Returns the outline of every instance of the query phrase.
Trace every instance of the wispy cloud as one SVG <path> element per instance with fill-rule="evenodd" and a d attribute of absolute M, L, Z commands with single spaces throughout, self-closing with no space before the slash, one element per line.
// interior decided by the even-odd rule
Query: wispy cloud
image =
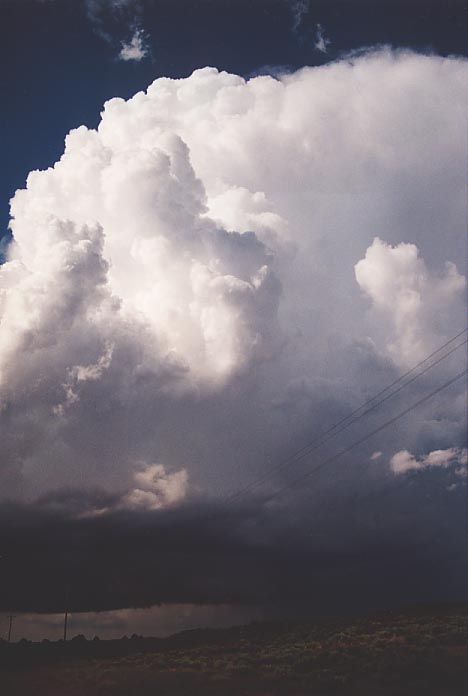
<path fill-rule="evenodd" d="M 308 13 L 310 6 L 310 0 L 294 0 L 291 7 L 293 18 L 293 22 L 292 29 L 294 33 L 297 33 L 302 23 L 304 16 Z"/>
<path fill-rule="evenodd" d="M 135 0 L 84 0 L 85 9 L 87 18 L 91 22 L 94 32 L 110 44 L 113 40 L 112 32 L 107 26 L 109 17 L 115 17 L 122 14 L 131 7 L 135 8 Z"/>
<path fill-rule="evenodd" d="M 85 0 L 86 14 L 96 34 L 112 46 L 121 46 L 117 57 L 124 61 L 134 61 L 139 62 L 149 54 L 149 50 L 145 40 L 146 35 L 142 27 L 142 6 L 140 0 Z"/>

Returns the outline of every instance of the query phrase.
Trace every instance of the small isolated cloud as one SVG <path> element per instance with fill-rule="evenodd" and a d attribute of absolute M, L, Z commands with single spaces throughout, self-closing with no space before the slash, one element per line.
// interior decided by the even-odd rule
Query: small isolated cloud
<path fill-rule="evenodd" d="M 135 30 L 130 43 L 122 42 L 122 48 L 119 54 L 119 58 L 124 61 L 134 61 L 139 62 L 148 55 L 148 49 L 144 41 L 143 32 L 140 30 Z"/>
<path fill-rule="evenodd" d="M 187 493 L 188 475 L 185 469 L 169 474 L 165 470 L 164 466 L 159 464 L 152 464 L 134 475 L 136 487 L 123 496 L 118 506 L 119 509 L 141 510 L 156 510 L 173 505 L 183 500 Z"/>
<path fill-rule="evenodd" d="M 417 456 L 406 450 L 402 450 L 394 454 L 390 460 L 390 467 L 395 474 L 403 474 L 409 471 L 436 467 L 447 468 L 450 466 L 456 466 L 455 473 L 462 477 L 466 475 L 467 454 L 468 450 L 459 448 L 446 448 L 432 451 L 426 455 Z"/>
<path fill-rule="evenodd" d="M 316 30 L 315 39 L 314 45 L 315 49 L 322 53 L 327 54 L 329 45 L 331 44 L 331 40 L 326 36 L 322 26 L 319 22 L 316 26 Z"/>
<path fill-rule="evenodd" d="M 381 458 L 382 454 L 382 452 L 381 451 L 377 451 L 373 453 L 370 458 L 371 461 L 375 461 Z"/>

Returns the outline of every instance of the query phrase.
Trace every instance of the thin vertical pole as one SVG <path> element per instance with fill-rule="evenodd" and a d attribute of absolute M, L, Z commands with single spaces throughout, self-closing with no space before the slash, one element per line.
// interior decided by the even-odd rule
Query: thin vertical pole
<path fill-rule="evenodd" d="M 69 592 L 69 588 L 67 585 L 66 589 L 65 598 L 65 603 L 64 624 L 63 639 L 65 643 L 67 639 L 67 635 L 68 613 L 68 608 Z"/>

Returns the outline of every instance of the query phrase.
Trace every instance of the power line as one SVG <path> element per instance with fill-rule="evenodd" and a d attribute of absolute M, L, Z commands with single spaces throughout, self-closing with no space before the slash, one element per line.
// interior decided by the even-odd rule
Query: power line
<path fill-rule="evenodd" d="M 312 469 L 302 474 L 263 500 L 264 504 L 269 502 L 288 489 L 308 478 L 339 458 L 343 456 L 372 437 L 410 412 L 443 390 L 447 388 L 463 377 L 468 374 L 468 368 L 414 403 L 410 406 L 369 433 L 356 441 L 341 451 L 325 460 Z"/>
<path fill-rule="evenodd" d="M 281 461 L 263 475 L 227 497 L 223 503 L 228 505 L 236 502 L 246 494 L 269 479 L 272 473 L 279 471 L 289 464 L 297 463 L 301 459 L 314 451 L 378 407 L 445 359 L 468 342 L 468 338 L 463 341 L 421 371 L 385 397 L 376 402 L 376 400 L 405 379 L 468 331 L 468 328 L 465 328 L 394 381 L 345 417 L 340 420 L 310 442 L 285 459 Z"/>
<path fill-rule="evenodd" d="M 445 359 L 454 352 L 464 345 L 468 343 L 468 339 L 465 340 L 453 348 L 447 353 L 431 364 L 415 376 L 405 382 L 398 388 L 379 401 L 375 403 L 365 411 L 353 418 L 349 422 L 345 423 L 353 414 L 358 412 L 367 404 L 376 399 L 376 396 L 357 409 L 351 414 L 340 421 L 316 439 L 302 448 L 285 460 L 279 463 L 268 472 L 258 479 L 252 482 L 236 493 L 228 500 L 228 504 L 237 500 L 246 492 L 248 492 L 262 483 L 268 480 L 272 472 L 278 471 L 282 469 L 288 464 L 296 463 L 345 430 L 359 420 L 380 406 L 398 393 L 404 388 L 427 372 Z M 338 430 L 335 429 L 342 423 L 344 423 Z M 381 394 L 388 390 L 391 387 L 387 387 Z"/>

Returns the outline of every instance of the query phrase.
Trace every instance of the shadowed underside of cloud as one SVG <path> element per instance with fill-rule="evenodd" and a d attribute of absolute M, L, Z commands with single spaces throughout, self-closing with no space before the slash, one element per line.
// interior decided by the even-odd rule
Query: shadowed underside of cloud
<path fill-rule="evenodd" d="M 305 512 L 293 519 L 287 507 L 270 509 L 254 498 L 242 507 L 227 509 L 201 502 L 164 511 L 116 512 L 105 516 L 86 518 L 64 512 L 65 507 L 97 505 L 96 496 L 111 506 L 109 496 L 96 493 L 92 502 L 79 493 L 69 494 L 72 503 L 63 496 L 50 496 L 34 506 L 7 504 L 0 509 L 0 543 L 3 553 L 0 610 L 61 612 L 67 595 L 71 611 L 94 611 L 147 606 L 163 603 L 237 604 L 273 607 L 280 613 L 297 610 L 325 613 L 390 606 L 409 602 L 465 598 L 466 554 L 463 536 L 463 507 L 442 487 L 443 478 L 437 482 L 443 493 L 432 497 L 429 482 L 406 482 L 406 486 L 381 490 L 369 500 L 362 496 L 335 497 L 333 503 Z M 416 500 L 419 516 L 409 536 L 405 527 Z M 439 539 L 435 544 L 430 524 L 437 520 Z M 451 513 L 446 514 L 444 496 L 452 499 Z"/>

